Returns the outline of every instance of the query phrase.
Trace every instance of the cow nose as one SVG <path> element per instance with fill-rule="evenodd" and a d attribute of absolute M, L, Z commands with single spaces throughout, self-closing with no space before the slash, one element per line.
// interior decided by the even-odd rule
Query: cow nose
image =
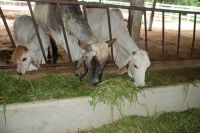
<path fill-rule="evenodd" d="M 17 72 L 18 75 L 22 75 L 22 73 L 21 72 Z"/>
<path fill-rule="evenodd" d="M 98 79 L 94 79 L 91 81 L 92 85 L 98 85 L 100 82 L 100 80 Z"/>

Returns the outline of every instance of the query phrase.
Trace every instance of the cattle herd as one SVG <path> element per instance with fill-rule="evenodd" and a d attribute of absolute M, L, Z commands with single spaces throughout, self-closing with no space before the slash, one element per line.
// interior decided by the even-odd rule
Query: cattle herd
<path fill-rule="evenodd" d="M 136 44 L 129 34 L 127 27 L 124 22 L 122 14 L 120 10 L 110 9 L 110 14 L 112 34 L 114 39 L 109 40 L 107 12 L 105 9 L 88 8 L 86 12 L 88 20 L 88 23 L 85 19 L 79 5 L 61 5 L 61 12 L 65 30 L 72 59 L 72 61 L 77 63 L 75 74 L 79 76 L 80 80 L 86 73 L 88 73 L 90 84 L 96 85 L 100 83 L 102 74 L 107 62 L 108 58 L 111 53 L 109 47 L 113 45 L 113 55 L 115 63 L 118 67 L 117 74 L 121 75 L 127 72 L 130 78 L 134 78 L 134 86 L 145 86 L 145 74 L 146 70 L 150 65 L 150 61 L 147 52 L 138 48 Z M 12 56 L 12 60 L 17 66 L 17 74 L 24 74 L 28 71 L 39 69 L 39 64 L 45 63 L 40 47 L 31 17 L 26 15 L 24 15 L 15 19 L 13 27 L 14 29 L 14 37 L 17 45 Z M 53 55 L 50 39 L 53 39 L 56 45 L 63 48 L 67 51 L 61 23 L 56 9 L 56 5 L 52 4 L 36 3 L 34 9 L 34 14 L 46 56 L 49 54 Z"/>

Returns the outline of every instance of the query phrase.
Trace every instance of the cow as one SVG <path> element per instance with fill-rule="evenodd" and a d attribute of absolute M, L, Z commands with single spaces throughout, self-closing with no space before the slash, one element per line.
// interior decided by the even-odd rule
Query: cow
<path fill-rule="evenodd" d="M 109 47 L 114 43 L 116 39 L 105 41 L 99 41 L 91 30 L 84 17 L 82 13 L 79 5 L 61 5 L 60 7 L 61 13 L 61 17 L 64 23 L 65 31 L 67 35 L 67 38 L 72 59 L 73 63 L 74 62 L 78 61 L 76 72 L 75 73 L 79 76 L 80 80 L 88 71 L 89 75 L 89 81 L 94 85 L 98 85 L 101 81 L 101 76 L 106 63 L 109 56 Z M 37 22 L 44 28 L 46 33 L 50 35 L 58 46 L 60 46 L 64 48 L 67 53 L 67 47 L 66 47 L 62 29 L 61 21 L 58 13 L 55 4 L 36 3 L 34 9 L 34 14 Z M 80 41 L 80 46 L 78 45 Z"/>
<path fill-rule="evenodd" d="M 14 22 L 13 26 L 14 36 L 13 34 L 16 43 L 16 47 L 12 55 L 12 62 L 16 64 L 17 66 L 17 73 L 21 75 L 21 74 L 25 74 L 28 71 L 36 70 L 38 69 L 40 65 L 38 64 L 44 64 L 45 62 L 39 43 L 34 27 L 31 16 L 24 15 L 23 16 L 17 17 Z M 50 50 L 51 48 L 49 37 L 50 36 L 46 35 L 42 27 L 39 24 L 38 29 L 41 39 L 44 49 L 46 57 L 48 53 L 49 48 Z"/>
<path fill-rule="evenodd" d="M 111 9 L 113 10 L 110 10 L 110 14 L 111 24 L 112 34 L 117 40 L 113 48 L 114 59 L 116 64 L 119 68 L 117 72 L 118 75 L 121 75 L 127 72 L 128 72 L 129 77 L 133 78 L 134 80 L 134 85 L 137 86 L 145 86 L 145 74 L 147 69 L 150 65 L 150 61 L 147 52 L 143 50 L 138 48 L 138 47 L 134 41 L 130 36 L 127 27 L 124 22 L 122 14 L 119 10 L 115 9 Z M 109 34 L 108 27 L 107 10 L 103 9 L 87 8 L 87 12 L 88 22 L 91 29 L 100 41 L 104 41 L 108 38 Z"/>

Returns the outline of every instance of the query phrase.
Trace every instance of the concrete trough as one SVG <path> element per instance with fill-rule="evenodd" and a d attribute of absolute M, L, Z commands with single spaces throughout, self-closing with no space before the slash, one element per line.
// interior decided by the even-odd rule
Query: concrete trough
<path fill-rule="evenodd" d="M 81 130 L 87 130 L 93 128 L 99 127 L 105 124 L 110 123 L 123 117 L 116 107 L 112 109 L 108 104 L 98 103 L 94 109 L 89 102 L 92 99 L 89 97 L 81 97 L 79 98 L 66 99 L 58 100 L 42 101 L 38 102 L 17 104 L 11 104 L 7 105 L 4 109 L 2 104 L 0 107 L 0 133 L 68 133 L 77 132 Z M 174 112 L 186 110 L 190 108 L 200 108 L 200 84 L 195 85 L 193 84 L 185 85 L 187 84 L 181 84 L 179 85 L 165 86 L 153 88 L 148 88 L 143 91 L 137 95 L 137 101 L 131 103 L 126 100 L 124 102 L 121 106 L 121 111 L 123 115 L 153 116 L 157 113 L 168 112 Z"/>

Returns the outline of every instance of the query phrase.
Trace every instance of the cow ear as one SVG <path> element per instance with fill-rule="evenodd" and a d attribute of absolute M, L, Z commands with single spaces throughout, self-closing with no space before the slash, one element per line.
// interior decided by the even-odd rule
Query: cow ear
<path fill-rule="evenodd" d="M 80 81 L 81 81 L 84 76 L 85 75 L 86 75 L 88 70 L 86 64 L 85 66 L 85 61 L 80 62 L 82 63 L 78 63 L 77 67 L 75 71 L 75 73 L 78 77 L 79 75 Z"/>
<path fill-rule="evenodd" d="M 116 42 L 116 38 L 112 39 L 105 42 L 109 45 L 107 46 L 110 47 Z"/>
<path fill-rule="evenodd" d="M 88 51 L 92 51 L 92 49 L 91 44 L 86 44 L 80 41 L 78 41 L 79 43 L 79 45 L 83 50 Z"/>
<path fill-rule="evenodd" d="M 31 64 L 37 68 L 40 68 L 40 66 L 37 60 L 35 60 L 32 56 L 31 58 Z"/>
<path fill-rule="evenodd" d="M 123 66 L 117 70 L 117 75 L 122 75 L 127 72 L 128 69 L 130 65 L 130 60 L 128 60 L 128 62 Z"/>

